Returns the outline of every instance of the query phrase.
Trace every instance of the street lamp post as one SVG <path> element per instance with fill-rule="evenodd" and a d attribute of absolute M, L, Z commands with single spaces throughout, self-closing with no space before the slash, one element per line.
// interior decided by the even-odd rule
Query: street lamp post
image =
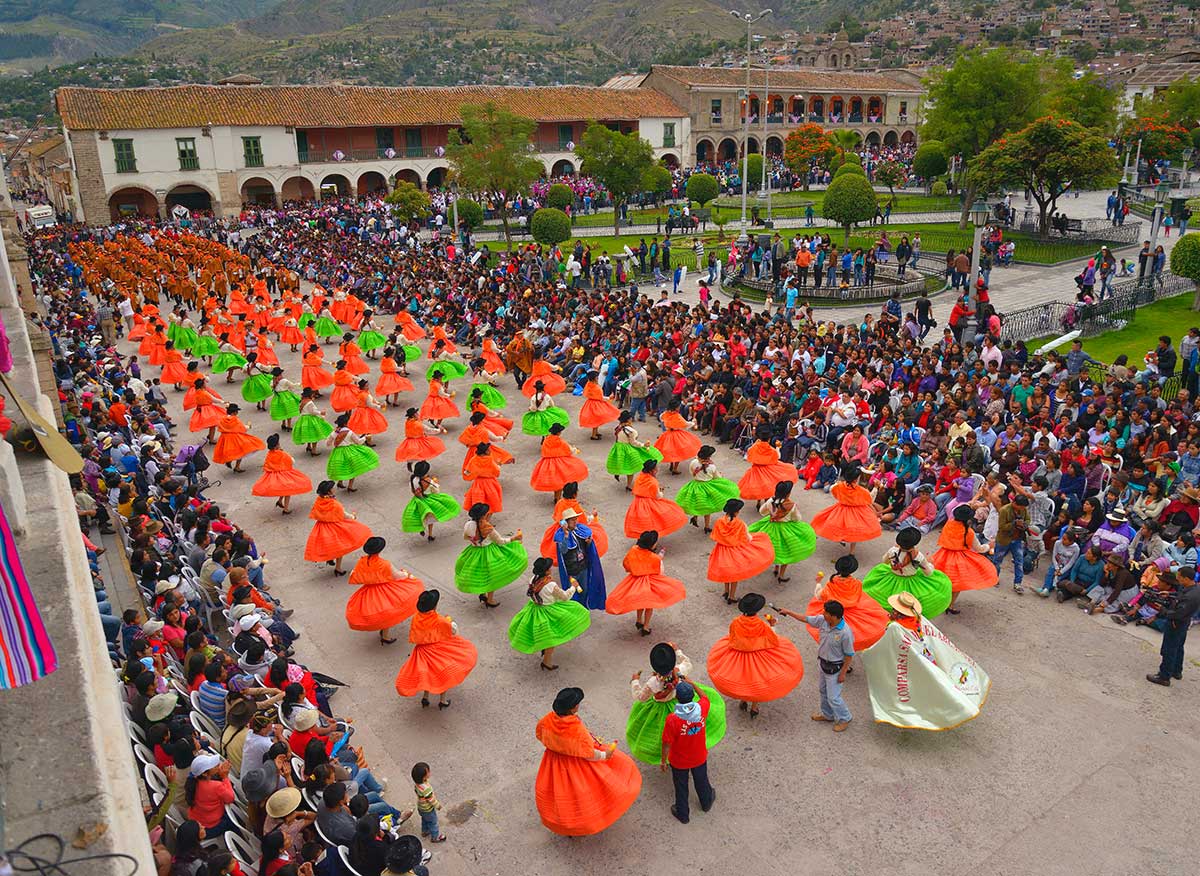
<path fill-rule="evenodd" d="M 988 205 L 983 200 L 976 200 L 969 210 L 969 216 L 974 227 L 973 242 L 971 258 L 971 270 L 968 279 L 967 299 L 969 308 L 975 311 L 974 322 L 977 327 L 981 324 L 979 306 L 977 279 L 979 271 L 982 236 L 983 230 L 989 218 L 990 212 Z"/>
<path fill-rule="evenodd" d="M 748 143 L 750 135 L 750 116 L 751 72 L 752 28 L 755 23 L 771 14 L 772 10 L 768 8 L 756 14 L 739 12 L 731 9 L 730 14 L 746 23 L 747 33 L 745 98 L 742 178 L 740 234 L 738 240 L 739 247 L 747 247 L 749 240 L 747 215 L 748 155 Z"/>
<path fill-rule="evenodd" d="M 1183 163 L 1181 172 L 1180 183 L 1180 190 L 1183 191 L 1188 187 L 1187 172 L 1188 164 L 1195 151 L 1190 146 L 1182 150 L 1181 155 Z"/>
<path fill-rule="evenodd" d="M 1140 156 L 1142 145 L 1142 138 L 1138 137 L 1136 156 L 1134 160 L 1133 173 L 1133 185 L 1136 186 L 1140 183 Z"/>
<path fill-rule="evenodd" d="M 762 141 L 760 145 L 760 153 L 762 157 L 762 170 L 760 186 L 760 198 L 766 198 L 768 210 L 768 220 L 771 220 L 770 205 L 769 175 L 767 165 L 767 155 L 766 146 L 768 134 L 768 121 L 770 113 L 769 77 L 770 64 L 769 56 L 764 61 L 764 93 L 762 107 L 763 124 Z"/>
<path fill-rule="evenodd" d="M 1149 262 L 1145 265 L 1140 266 L 1139 277 L 1139 284 L 1153 284 L 1153 262 L 1159 232 L 1165 211 L 1165 206 L 1170 190 L 1170 184 L 1164 179 L 1154 188 L 1154 199 L 1155 205 L 1152 215 Z"/>

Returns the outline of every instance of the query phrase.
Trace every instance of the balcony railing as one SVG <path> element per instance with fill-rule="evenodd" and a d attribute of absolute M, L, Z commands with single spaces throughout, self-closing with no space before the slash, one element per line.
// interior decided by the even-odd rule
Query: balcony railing
<path fill-rule="evenodd" d="M 723 117 L 722 114 L 717 113 L 713 114 L 710 114 L 710 123 L 714 125 L 721 125 L 723 121 Z"/>
<path fill-rule="evenodd" d="M 199 161 L 198 156 L 179 156 L 180 170 L 195 170 L 199 169 Z"/>

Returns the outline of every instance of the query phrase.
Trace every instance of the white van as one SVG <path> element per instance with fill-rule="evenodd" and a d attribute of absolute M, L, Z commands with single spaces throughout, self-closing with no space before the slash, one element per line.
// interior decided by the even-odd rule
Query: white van
<path fill-rule="evenodd" d="M 25 216 L 25 223 L 27 228 L 42 228 L 55 226 L 57 223 L 54 208 L 48 205 L 39 205 L 26 208 Z"/>

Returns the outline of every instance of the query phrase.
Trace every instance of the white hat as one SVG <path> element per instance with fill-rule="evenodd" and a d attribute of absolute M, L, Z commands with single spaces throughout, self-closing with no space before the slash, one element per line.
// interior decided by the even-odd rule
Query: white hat
<path fill-rule="evenodd" d="M 142 626 L 142 631 L 148 636 L 154 636 L 161 632 L 165 625 L 163 621 L 156 619 L 152 619 L 145 622 Z"/>
<path fill-rule="evenodd" d="M 168 579 L 158 581 L 155 588 L 155 594 L 160 595 L 170 591 L 176 588 L 177 584 Z"/>
<path fill-rule="evenodd" d="M 178 695 L 172 691 L 168 693 L 158 694 L 151 698 L 145 709 L 147 719 L 153 722 L 163 720 L 170 716 L 178 702 Z"/>
<path fill-rule="evenodd" d="M 317 711 L 313 709 L 301 709 L 296 712 L 290 721 L 296 730 L 305 731 L 313 728 L 317 722 Z"/>
<path fill-rule="evenodd" d="M 197 777 L 210 770 L 215 768 L 221 763 L 221 759 L 218 755 L 212 754 L 201 754 L 193 759 L 189 772 L 191 776 Z"/>
<path fill-rule="evenodd" d="M 240 603 L 230 607 L 230 616 L 232 620 L 237 621 L 250 614 L 257 613 L 257 608 L 253 604 L 247 603 Z"/>
<path fill-rule="evenodd" d="M 248 631 L 258 624 L 260 620 L 259 616 L 255 614 L 249 614 L 239 619 L 238 624 L 239 630 Z"/>
<path fill-rule="evenodd" d="M 579 512 L 573 508 L 567 507 L 560 516 L 560 521 L 564 521 L 575 518 L 580 516 Z"/>

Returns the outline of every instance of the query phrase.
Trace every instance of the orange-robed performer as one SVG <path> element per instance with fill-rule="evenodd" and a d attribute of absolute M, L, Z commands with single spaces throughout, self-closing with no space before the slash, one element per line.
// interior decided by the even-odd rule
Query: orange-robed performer
<path fill-rule="evenodd" d="M 463 429 L 457 439 L 459 443 L 467 447 L 466 455 L 463 464 L 464 469 L 473 457 L 477 446 L 482 443 L 488 443 L 492 445 L 491 452 L 496 462 L 501 465 L 514 462 L 514 456 L 502 448 L 496 446 L 494 442 L 503 441 L 505 436 L 496 434 L 485 426 L 486 416 L 479 412 L 475 412 L 471 414 L 469 425 Z"/>
<path fill-rule="evenodd" d="M 668 410 L 662 414 L 662 423 L 665 431 L 659 436 L 654 445 L 662 454 L 662 461 L 670 463 L 669 472 L 674 475 L 680 473 L 679 464 L 695 457 L 702 446 L 701 440 L 688 429 L 694 428 L 695 424 L 685 419 L 679 412 L 680 403 L 678 399 L 674 399 L 669 403 Z"/>
<path fill-rule="evenodd" d="M 440 596 L 438 589 L 431 589 L 420 594 L 416 604 L 417 614 L 412 617 L 409 639 L 414 646 L 411 654 L 396 676 L 395 687 L 399 695 L 407 697 L 422 693 L 421 707 L 429 706 L 429 693 L 439 694 L 439 709 L 449 708 L 451 700 L 445 696 L 452 688 L 460 684 L 470 674 L 477 662 L 477 650 L 473 644 L 458 634 L 457 624 L 448 616 L 438 614 L 436 609 Z"/>
<path fill-rule="evenodd" d="M 369 528 L 355 519 L 354 515 L 347 513 L 341 503 L 334 496 L 334 481 L 326 480 L 319 484 L 317 490 L 318 496 L 309 515 L 315 522 L 306 543 L 303 558 L 311 562 L 323 562 L 334 567 L 335 576 L 347 575 L 341 568 L 343 556 L 360 548 L 372 534 Z"/>
<path fill-rule="evenodd" d="M 632 490 L 633 498 L 625 516 L 624 530 L 626 537 L 635 538 L 642 532 L 654 529 L 662 537 L 683 528 L 687 524 L 688 516 L 674 501 L 665 498 L 656 477 L 657 461 L 650 458 L 643 463 L 642 472 L 635 477 Z"/>
<path fill-rule="evenodd" d="M 270 497 L 277 497 L 276 506 L 282 509 L 284 515 L 291 514 L 290 501 L 292 496 L 301 495 L 312 491 L 313 487 L 310 479 L 305 473 L 296 469 L 293 458 L 285 451 L 279 449 L 280 435 L 276 433 L 268 437 L 266 444 L 268 450 L 263 465 L 263 474 L 252 488 L 252 495 Z"/>
<path fill-rule="evenodd" d="M 737 588 L 739 583 L 764 571 L 774 563 L 774 546 L 766 532 L 751 532 L 739 515 L 744 505 L 741 499 L 731 498 L 725 503 L 722 516 L 715 521 L 710 537 L 714 544 L 709 557 L 707 576 L 709 580 L 724 585 L 724 597 L 727 604 L 732 604 L 737 601 Z"/>
<path fill-rule="evenodd" d="M 605 743 L 589 732 L 576 713 L 585 695 L 580 688 L 565 688 L 555 697 L 552 711 L 540 718 L 534 733 L 545 749 L 535 783 L 535 800 L 543 824 L 552 832 L 566 836 L 583 836 L 599 833 L 617 821 L 632 804 L 640 793 L 642 777 L 633 759 L 616 749 L 616 742 Z"/>
<path fill-rule="evenodd" d="M 240 409 L 237 404 L 231 404 L 226 407 L 225 416 L 220 419 L 216 426 L 220 436 L 214 449 L 213 462 L 222 463 L 236 472 L 242 471 L 241 464 L 243 458 L 251 453 L 265 449 L 266 445 L 263 440 L 250 434 L 248 428 L 237 415 Z"/>
<path fill-rule="evenodd" d="M 563 486 L 569 482 L 579 483 L 588 477 L 588 467 L 578 456 L 579 450 L 560 437 L 565 428 L 557 422 L 550 425 L 548 434 L 542 440 L 540 451 L 540 458 L 533 468 L 530 479 L 530 484 L 534 490 L 541 492 L 553 492 L 555 503 L 561 498 Z"/>
<path fill-rule="evenodd" d="M 821 615 L 825 601 L 837 601 L 844 607 L 843 619 L 852 632 L 855 649 L 861 651 L 873 645 L 882 637 L 889 621 L 887 613 L 876 600 L 864 595 L 861 581 L 853 576 L 859 567 L 855 557 L 846 554 L 835 562 L 835 574 L 822 586 L 818 575 L 818 584 L 814 597 L 807 606 L 807 616 Z M 815 627 L 806 626 L 815 641 L 819 641 L 819 632 Z"/>
<path fill-rule="evenodd" d="M 682 581 L 662 574 L 663 550 L 657 547 L 658 532 L 648 531 L 640 534 L 636 544 L 626 555 L 623 561 L 623 567 L 628 574 L 607 596 L 605 611 L 615 615 L 636 611 L 635 627 L 643 637 L 651 634 L 651 619 L 654 610 L 671 606 L 686 598 L 686 589 Z"/>
<path fill-rule="evenodd" d="M 584 401 L 579 414 L 578 422 L 580 427 L 591 429 L 590 440 L 601 440 L 600 427 L 608 423 L 617 421 L 621 410 L 605 397 L 598 381 L 598 371 L 592 370 L 587 373 L 587 380 L 583 388 Z"/>
<path fill-rule="evenodd" d="M 758 715 L 758 704 L 783 697 L 798 685 L 803 676 L 803 662 L 799 652 L 791 641 L 778 635 L 773 629 L 776 619 L 770 616 L 765 619 L 757 616 L 766 604 L 764 597 L 756 593 L 747 593 L 737 603 L 742 614 L 731 622 L 728 635 L 718 640 L 710 651 L 707 660 L 707 669 L 714 687 L 723 694 L 741 701 L 740 709 L 748 709 L 752 718 Z"/>
<path fill-rule="evenodd" d="M 773 497 L 777 484 L 782 481 L 797 483 L 799 475 L 794 465 L 781 462 L 779 452 L 769 441 L 769 429 L 760 426 L 760 431 L 756 433 L 757 441 L 748 449 L 746 457 L 751 466 L 738 482 L 739 493 L 743 499 L 763 500 Z"/>
<path fill-rule="evenodd" d="M 349 598 L 345 611 L 347 622 L 351 629 L 361 631 L 378 631 L 380 642 L 384 645 L 395 643 L 396 639 L 390 636 L 391 628 L 414 615 L 419 597 L 424 591 L 423 582 L 402 569 L 397 573 L 389 561 L 381 556 L 387 544 L 383 538 L 372 536 L 363 545 L 364 556 L 358 560 L 348 579 L 349 584 L 358 588 Z"/>
<path fill-rule="evenodd" d="M 812 520 L 812 526 L 817 535 L 832 541 L 847 543 L 851 554 L 857 542 L 873 540 L 882 534 L 881 524 L 872 506 L 872 498 L 870 492 L 858 484 L 861 472 L 857 466 L 847 465 L 842 471 L 840 480 L 832 486 L 831 493 L 835 500 L 835 504 L 818 513 Z"/>

